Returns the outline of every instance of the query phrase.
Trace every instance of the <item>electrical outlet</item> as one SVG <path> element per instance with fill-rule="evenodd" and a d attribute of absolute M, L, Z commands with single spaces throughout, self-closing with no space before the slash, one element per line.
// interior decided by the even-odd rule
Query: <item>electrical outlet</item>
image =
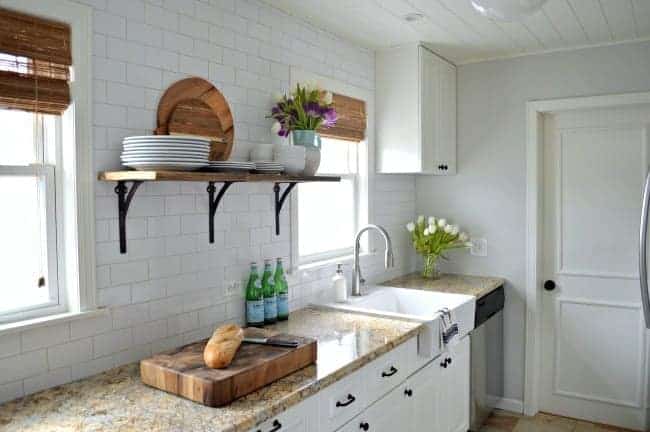
<path fill-rule="evenodd" d="M 486 257 L 487 255 L 487 239 L 481 238 L 471 238 L 470 241 L 472 245 L 470 251 L 471 255 L 475 256 Z"/>
<path fill-rule="evenodd" d="M 226 290 L 225 295 L 228 296 L 232 296 L 241 294 L 241 282 L 236 280 L 234 281 L 230 281 L 226 286 Z"/>

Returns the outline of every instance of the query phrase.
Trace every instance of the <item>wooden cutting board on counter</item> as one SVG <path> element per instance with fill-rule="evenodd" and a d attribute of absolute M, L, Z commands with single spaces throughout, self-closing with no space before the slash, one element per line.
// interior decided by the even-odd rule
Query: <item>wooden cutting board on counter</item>
<path fill-rule="evenodd" d="M 313 339 L 282 334 L 273 336 L 292 339 L 299 342 L 298 347 L 292 348 L 246 343 L 242 343 L 232 363 L 225 369 L 211 369 L 206 366 L 203 359 L 203 351 L 208 339 L 190 344 L 183 347 L 153 356 L 140 362 L 141 379 L 145 384 L 208 406 L 215 407 L 226 405 L 239 398 L 255 391 L 285 376 L 316 362 L 317 354 L 317 342 Z"/>

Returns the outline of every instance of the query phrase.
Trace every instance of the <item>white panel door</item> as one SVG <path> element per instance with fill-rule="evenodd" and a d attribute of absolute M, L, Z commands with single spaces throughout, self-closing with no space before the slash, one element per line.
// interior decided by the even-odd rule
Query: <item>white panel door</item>
<path fill-rule="evenodd" d="M 645 347 L 646 339 L 640 302 L 638 272 L 638 232 L 643 181 L 648 169 L 648 126 L 650 122 L 650 107 L 565 112 L 546 115 L 544 123 L 544 258 L 543 281 L 554 281 L 555 288 L 547 291 L 543 286 L 543 333 L 541 361 L 541 410 L 547 412 L 640 430 L 644 429 L 647 372 Z"/>

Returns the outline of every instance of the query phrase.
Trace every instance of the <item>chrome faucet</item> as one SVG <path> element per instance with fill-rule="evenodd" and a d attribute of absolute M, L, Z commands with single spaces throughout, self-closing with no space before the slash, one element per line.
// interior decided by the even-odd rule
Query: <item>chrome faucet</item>
<path fill-rule="evenodd" d="M 354 259 L 352 281 L 352 296 L 362 296 L 361 287 L 365 282 L 362 276 L 361 272 L 359 259 L 360 249 L 360 237 L 365 232 L 372 229 L 377 230 L 383 238 L 385 242 L 385 269 L 394 266 L 394 260 L 392 248 L 392 243 L 389 234 L 383 227 L 373 224 L 369 224 L 359 230 L 355 237 L 354 248 Z"/>

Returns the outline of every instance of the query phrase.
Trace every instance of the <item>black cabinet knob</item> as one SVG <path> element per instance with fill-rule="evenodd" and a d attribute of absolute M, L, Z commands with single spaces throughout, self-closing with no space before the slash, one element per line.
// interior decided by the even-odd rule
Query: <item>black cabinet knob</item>
<path fill-rule="evenodd" d="M 440 365 L 441 367 L 446 368 L 448 367 L 448 365 L 446 361 L 446 360 L 440 363 Z"/>
<path fill-rule="evenodd" d="M 366 422 L 361 422 L 359 426 L 361 430 L 368 431 L 369 429 L 369 424 Z"/>
<path fill-rule="evenodd" d="M 450 358 L 446 358 L 446 363 L 450 365 L 451 363 L 452 365 L 452 359 Z"/>
<path fill-rule="evenodd" d="M 554 281 L 552 280 L 548 280 L 544 282 L 543 286 L 546 291 L 553 291 L 556 287 L 556 285 Z"/>
<path fill-rule="evenodd" d="M 405 395 L 409 397 L 412 397 L 413 393 L 412 389 L 405 389 L 404 392 Z"/>

